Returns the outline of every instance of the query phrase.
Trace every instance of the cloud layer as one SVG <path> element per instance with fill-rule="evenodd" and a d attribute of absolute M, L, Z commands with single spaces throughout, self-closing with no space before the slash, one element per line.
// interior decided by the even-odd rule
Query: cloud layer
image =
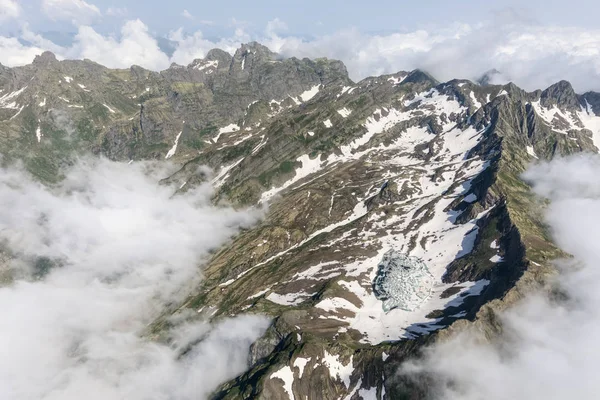
<path fill-rule="evenodd" d="M 454 24 L 432 30 L 421 30 L 383 35 L 368 35 L 352 29 L 325 36 L 308 39 L 281 34 L 286 30 L 285 23 L 277 19 L 268 23 L 263 34 L 249 34 L 238 26 L 232 36 L 214 40 L 206 39 L 201 31 L 185 34 L 182 29 L 175 29 L 168 37 L 175 43 L 176 50 L 172 57 L 163 52 L 145 24 L 139 20 L 125 21 L 118 36 L 104 36 L 84 23 L 80 24 L 73 45 L 64 49 L 41 38 L 31 41 L 31 33 L 25 26 L 21 37 L 32 44 L 26 47 L 14 39 L 0 38 L 0 63 L 10 66 L 27 64 L 32 61 L 32 55 L 45 50 L 55 51 L 60 57 L 77 59 L 86 57 L 110 67 L 127 68 L 133 63 L 154 70 L 166 69 L 172 62 L 188 64 L 195 58 L 204 56 L 208 50 L 217 47 L 232 53 L 241 43 L 256 40 L 287 56 L 336 58 L 345 62 L 353 79 L 358 80 L 368 76 L 420 68 L 425 69 L 442 81 L 457 78 L 476 79 L 488 70 L 495 69 L 502 71 L 500 83 L 512 81 L 529 90 L 544 88 L 561 79 L 570 80 L 578 91 L 600 90 L 600 30 L 536 25 L 528 21 L 522 21 L 514 17 L 477 24 Z M 88 21 L 101 12 L 88 8 L 82 0 L 45 0 L 45 4 L 54 4 L 52 14 L 54 18 L 73 19 L 77 13 L 83 13 L 78 21 Z"/>
<path fill-rule="evenodd" d="M 0 0 L 0 21 L 16 18 L 20 15 L 21 9 L 18 3 L 14 0 Z"/>
<path fill-rule="evenodd" d="M 575 257 L 575 261 L 561 263 L 560 286 L 566 296 L 566 301 L 552 302 L 542 295 L 531 296 L 518 307 L 501 315 L 504 333 L 501 340 L 493 345 L 480 343 L 471 335 L 465 334 L 449 342 L 429 350 L 425 358 L 408 367 L 407 371 L 430 372 L 438 384 L 433 397 L 437 399 L 487 400 L 520 399 L 540 400 L 569 398 L 578 399 L 593 399 L 600 390 L 600 383 L 596 377 L 600 362 L 600 347 L 597 339 L 600 334 L 600 249 L 597 242 L 600 237 L 600 182 L 597 178 L 600 173 L 600 156 L 580 155 L 535 166 L 524 176 L 532 182 L 535 193 L 552 200 L 547 213 L 547 220 L 559 245 Z"/>
<path fill-rule="evenodd" d="M 100 17 L 101 13 L 98 7 L 83 0 L 42 0 L 42 9 L 49 18 L 56 21 L 70 21 L 75 25 L 84 25 L 92 23 L 96 19 Z"/>
<path fill-rule="evenodd" d="M 171 333 L 171 347 L 140 338 L 147 325 L 169 304 L 177 304 L 201 278 L 198 266 L 206 257 L 239 229 L 256 221 L 257 213 L 215 207 L 210 204 L 211 188 L 203 186 L 182 195 L 173 196 L 174 188 L 155 183 L 169 172 L 167 164 L 142 163 L 126 164 L 87 159 L 79 161 L 65 172 L 65 180 L 51 190 L 34 181 L 18 167 L 2 170 L 0 176 L 0 241 L 3 249 L 9 249 L 10 260 L 2 259 L 0 297 L 4 323 L 0 335 L 0 398 L 17 400 L 34 399 L 79 399 L 84 392 L 87 399 L 201 399 L 221 382 L 246 369 L 248 347 L 266 327 L 266 319 L 253 316 L 226 320 L 215 326 L 193 319 L 181 318 Z M 201 338 L 205 339 L 183 357 L 182 349 Z"/>

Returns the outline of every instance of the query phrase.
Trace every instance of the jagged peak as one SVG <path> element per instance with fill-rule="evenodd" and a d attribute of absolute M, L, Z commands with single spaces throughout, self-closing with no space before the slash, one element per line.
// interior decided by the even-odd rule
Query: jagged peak
<path fill-rule="evenodd" d="M 225 61 L 229 62 L 231 60 L 232 56 L 227 52 L 223 50 L 218 48 L 214 48 L 207 52 L 206 56 L 205 56 L 204 60 L 214 61 L 215 60 L 221 61 Z M 195 59 L 194 62 L 198 61 L 200 59 Z"/>
<path fill-rule="evenodd" d="M 41 55 L 37 55 L 34 59 L 33 64 L 36 65 L 47 65 L 49 64 L 58 62 L 57 58 L 56 58 L 55 54 L 49 51 L 44 51 Z"/>
<path fill-rule="evenodd" d="M 541 93 L 540 100 L 542 106 L 547 107 L 551 107 L 555 105 L 572 109 L 579 109 L 581 105 L 580 101 L 571 84 L 567 80 L 562 80 L 547 88 Z"/>
<path fill-rule="evenodd" d="M 515 84 L 513 82 L 509 82 L 501 87 L 509 94 L 509 96 L 516 97 L 525 97 L 527 96 L 527 92 L 519 87 Z"/>
<path fill-rule="evenodd" d="M 169 67 L 169 69 L 181 69 L 186 68 L 182 65 L 178 64 L 174 62 L 172 62 Z"/>
<path fill-rule="evenodd" d="M 275 59 L 277 55 L 273 52 L 267 47 L 255 41 L 243 44 L 242 44 L 240 48 L 236 50 L 235 55 L 234 53 L 234 58 L 241 58 L 251 53 L 255 56 L 259 56 L 260 58 Z"/>
<path fill-rule="evenodd" d="M 485 86 L 492 85 L 500 83 L 500 81 L 505 81 L 502 77 L 502 73 L 498 70 L 494 68 L 493 69 L 486 71 L 477 81 L 481 86 Z"/>
<path fill-rule="evenodd" d="M 404 79 L 403 83 L 430 83 L 434 86 L 440 83 L 432 76 L 428 73 L 424 71 L 419 69 L 415 69 L 409 73 L 407 77 Z"/>

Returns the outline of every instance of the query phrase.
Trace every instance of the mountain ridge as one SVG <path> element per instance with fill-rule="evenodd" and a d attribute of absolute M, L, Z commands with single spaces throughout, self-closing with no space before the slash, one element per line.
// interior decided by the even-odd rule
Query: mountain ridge
<path fill-rule="evenodd" d="M 236 237 L 213 255 L 203 268 L 205 278 L 184 303 L 164 311 L 146 333 L 152 339 L 169 341 L 170 315 L 192 309 L 197 317 L 212 320 L 248 313 L 268 315 L 274 321 L 265 335 L 250 348 L 250 370 L 218 389 L 214 398 L 422 398 L 427 390 L 397 377 L 397 367 L 424 346 L 474 325 L 487 341 L 502 332 L 496 315 L 526 293 L 545 287 L 554 271 L 550 261 L 564 254 L 552 241 L 542 218 L 543 204 L 520 177 L 529 163 L 584 151 L 597 152 L 600 141 L 600 118 L 595 115 L 600 96 L 592 91 L 578 96 L 568 82 L 562 80 L 542 91 L 527 92 L 514 85 L 479 85 L 467 80 L 438 81 L 420 69 L 351 82 L 343 63 L 333 60 L 283 59 L 256 43 L 243 46 L 232 55 L 212 49 L 205 58 L 157 72 L 133 66 L 126 70 L 111 70 L 89 61 L 59 61 L 46 52 L 31 65 L 0 71 L 0 140 L 4 163 L 20 159 L 30 172 L 49 185 L 61 179 L 61 167 L 79 154 L 90 152 L 123 162 L 151 159 L 168 160 L 182 167 L 163 181 L 180 192 L 208 181 L 216 190 L 214 201 L 242 207 L 270 204 L 264 220 Z M 391 279 L 378 273 L 378 267 L 390 250 L 421 260 L 425 272 L 405 275 L 392 268 Z M 386 311 L 372 292 L 375 281 L 389 285 L 400 306 Z M 198 168 L 203 164 L 212 167 L 214 175 Z"/>

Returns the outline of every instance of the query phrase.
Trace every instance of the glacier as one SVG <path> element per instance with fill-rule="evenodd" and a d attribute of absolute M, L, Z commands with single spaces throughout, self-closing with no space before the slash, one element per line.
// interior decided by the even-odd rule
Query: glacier
<path fill-rule="evenodd" d="M 383 255 L 382 259 L 378 265 L 377 272 L 372 285 L 374 295 L 377 299 L 382 301 L 383 311 L 388 312 L 396 308 L 411 312 L 419 308 L 421 304 L 429 298 L 432 292 L 434 282 L 434 278 L 425 263 L 419 258 L 400 253 L 392 248 Z"/>

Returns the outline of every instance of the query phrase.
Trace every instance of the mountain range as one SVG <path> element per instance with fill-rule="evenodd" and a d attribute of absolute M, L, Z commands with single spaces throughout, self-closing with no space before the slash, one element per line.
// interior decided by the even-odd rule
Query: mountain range
<path fill-rule="evenodd" d="M 472 326 L 488 341 L 503 331 L 496 315 L 533 290 L 544 289 L 555 270 L 551 261 L 565 254 L 553 242 L 543 218 L 544 202 L 533 194 L 521 176 L 530 163 L 581 152 L 598 152 L 600 137 L 600 93 L 577 94 L 566 80 L 542 90 L 527 92 L 512 84 L 490 85 L 490 79 L 441 82 L 419 69 L 352 82 L 343 63 L 335 60 L 283 58 L 256 42 L 239 47 L 233 56 L 217 48 L 186 66 L 174 64 L 160 73 L 134 66 L 128 69 L 109 69 L 89 60 L 59 60 L 51 53 L 42 53 L 30 65 L 13 68 L 0 67 L 0 150 L 3 164 L 18 161 L 47 186 L 61 180 L 61 169 L 82 154 L 91 153 L 117 161 L 163 160 L 177 164 L 178 170 L 164 180 L 183 192 L 208 181 L 215 188 L 214 204 L 267 208 L 264 219 L 217 250 L 203 268 L 204 279 L 183 304 L 174 304 L 160 315 L 145 334 L 151 339 L 168 341 L 169 316 L 192 309 L 198 317 L 212 320 L 249 313 L 267 315 L 273 320 L 268 330 L 249 350 L 249 370 L 221 386 L 213 395 L 215 399 L 415 399 L 427 397 L 427 386 L 409 382 L 397 374 L 398 366 L 426 346 Z"/>

